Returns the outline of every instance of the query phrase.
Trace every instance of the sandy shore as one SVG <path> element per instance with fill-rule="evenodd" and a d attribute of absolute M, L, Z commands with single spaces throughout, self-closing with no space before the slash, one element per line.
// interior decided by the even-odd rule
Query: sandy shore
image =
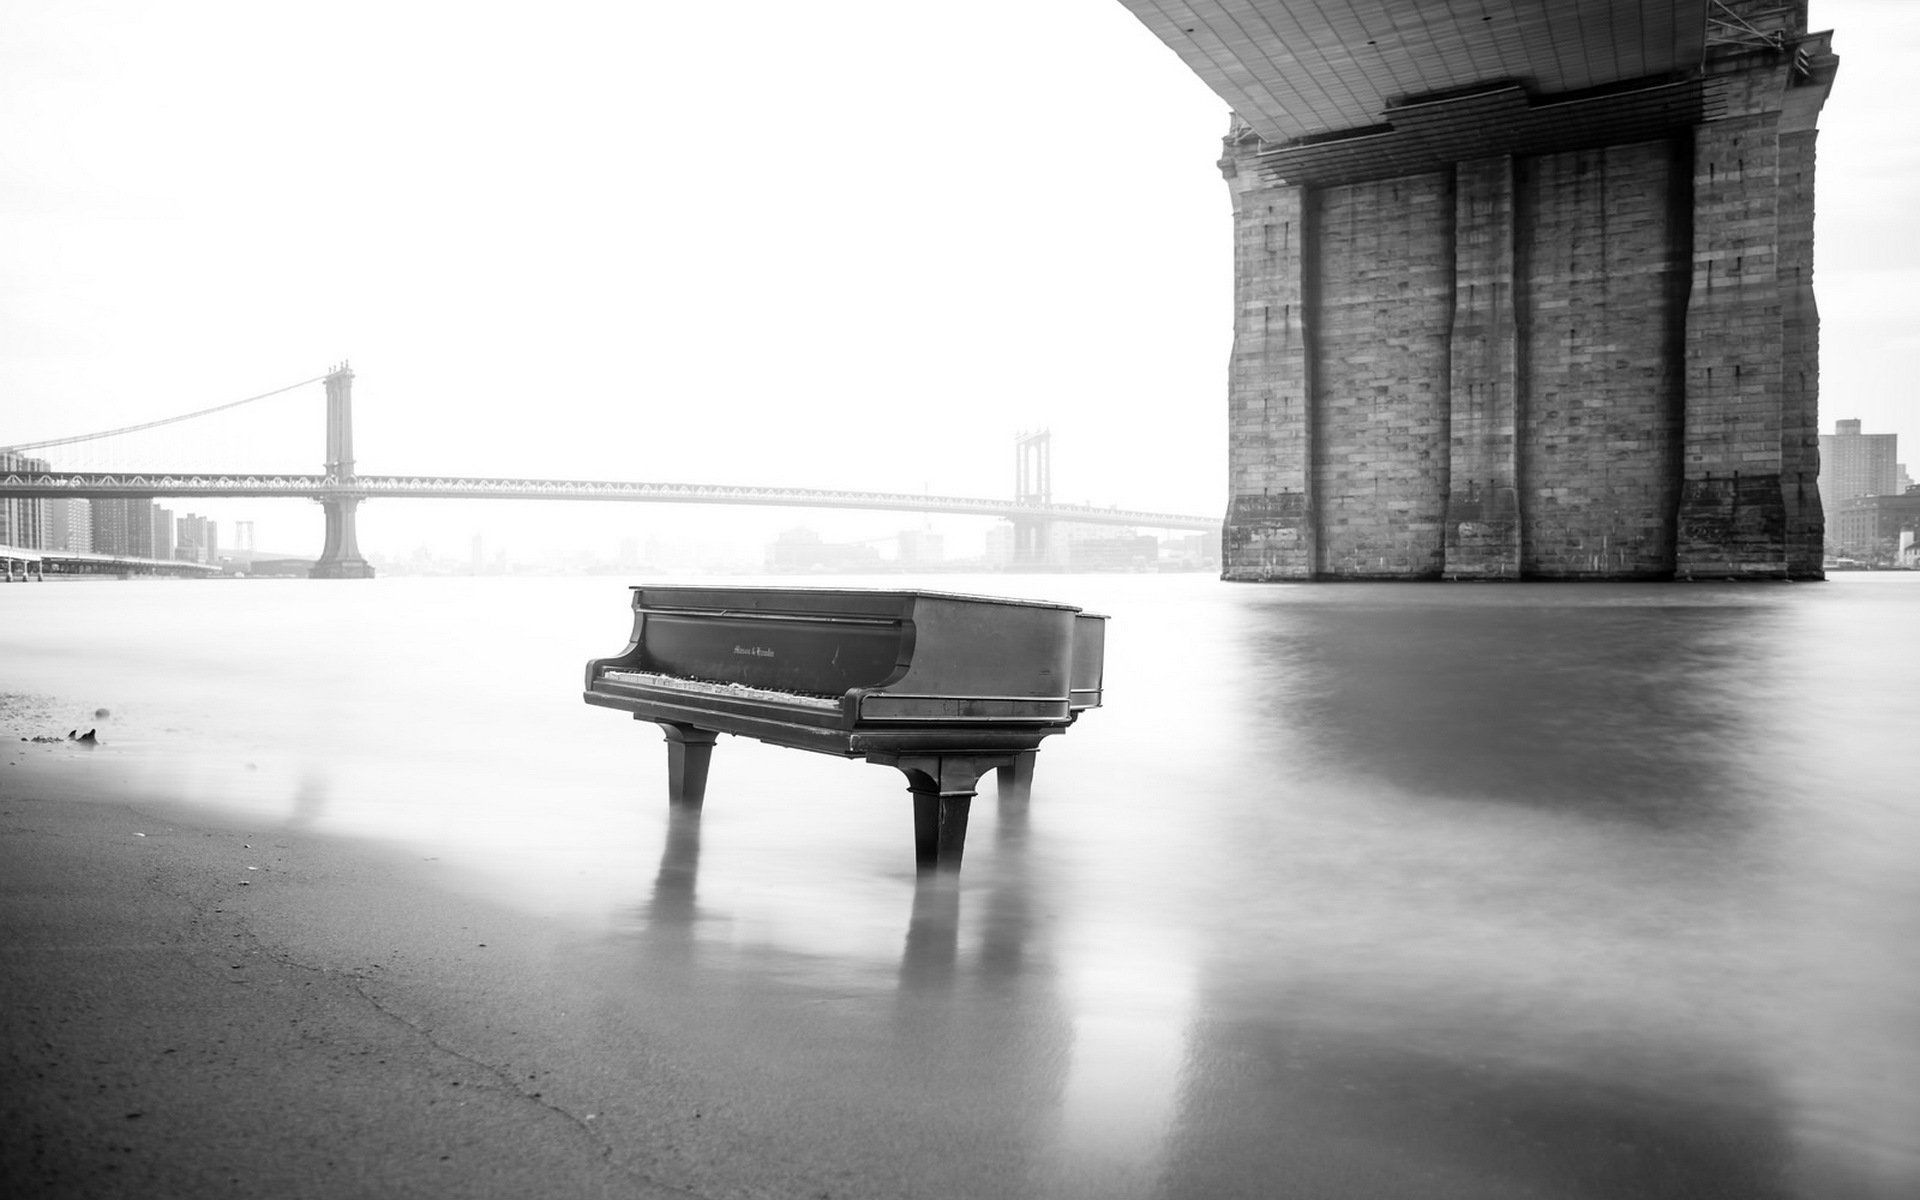
<path fill-rule="evenodd" d="M 578 932 L 436 885 L 437 863 L 321 836 L 227 826 L 177 808 L 74 794 L 56 751 L 0 766 L 0 1076 L 0 1192 L 10 1196 L 633 1196 L 826 1194 L 780 1162 L 762 1162 L 723 1115 L 728 1099 L 694 1077 L 668 1032 L 621 1020 L 618 1047 L 607 1045 L 606 997 L 581 993 Z"/>
<path fill-rule="evenodd" d="M 953 894 L 923 886 L 898 968 L 824 988 L 806 961 L 756 953 L 743 966 L 702 948 L 683 922 L 671 861 L 657 875 L 652 931 L 591 929 L 479 899 L 474 878 L 434 858 L 316 833 L 251 825 L 173 803 L 77 793 L 86 778 L 67 746 L 16 748 L 0 760 L 0 1188 L 7 1197 L 206 1196 L 902 1197 L 1098 1194 L 1092 1180 L 1060 1179 L 1044 1161 L 1051 1057 L 1030 1028 L 1059 1022 L 1011 994 L 995 1004 L 960 1004 L 953 993 Z"/>

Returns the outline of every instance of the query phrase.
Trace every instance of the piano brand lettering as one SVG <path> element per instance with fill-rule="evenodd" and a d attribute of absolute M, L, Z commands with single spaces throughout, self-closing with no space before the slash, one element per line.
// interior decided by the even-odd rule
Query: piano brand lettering
<path fill-rule="evenodd" d="M 745 646 L 735 645 L 732 652 L 737 655 L 760 657 L 775 657 L 775 651 L 770 648 L 759 646 Z"/>

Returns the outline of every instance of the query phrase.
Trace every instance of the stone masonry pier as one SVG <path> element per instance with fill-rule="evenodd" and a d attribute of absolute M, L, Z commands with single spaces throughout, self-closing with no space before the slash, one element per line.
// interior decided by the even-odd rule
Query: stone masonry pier
<path fill-rule="evenodd" d="M 1207 44 L 1208 18 L 1233 5 L 1128 3 L 1237 108 L 1221 165 L 1231 190 L 1235 228 L 1235 336 L 1230 369 L 1230 491 L 1222 569 L 1229 580 L 1819 578 L 1823 519 L 1817 491 L 1817 316 L 1811 284 L 1815 121 L 1838 66 L 1826 34 L 1807 34 L 1805 3 L 1629 0 L 1603 5 L 1647 40 L 1637 59 L 1621 30 L 1576 20 L 1571 2 L 1522 6 L 1346 0 L 1308 7 L 1281 0 L 1255 5 L 1284 36 L 1264 45 Z M 1384 105 L 1364 124 L 1341 130 L 1294 98 L 1290 110 L 1245 115 L 1289 87 L 1339 82 L 1358 70 L 1380 82 Z M 1243 63 L 1285 57 L 1265 90 L 1217 66 L 1230 53 Z M 1576 38 L 1599 68 L 1585 77 L 1564 69 Z M 1431 94 L 1391 94 L 1412 78 L 1456 84 Z M 1304 10 L 1329 16 L 1326 28 L 1284 25 Z M 1673 29 L 1644 32 L 1662 14 Z"/>

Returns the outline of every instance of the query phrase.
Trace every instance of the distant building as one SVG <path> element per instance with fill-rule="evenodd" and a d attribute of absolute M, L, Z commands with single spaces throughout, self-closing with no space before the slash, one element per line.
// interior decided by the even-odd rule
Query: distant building
<path fill-rule="evenodd" d="M 898 561 L 904 565 L 933 565 L 945 561 L 944 536 L 930 530 L 903 530 L 897 535 Z"/>
<path fill-rule="evenodd" d="M 111 498 L 93 500 L 90 510 L 91 542 L 95 553 L 124 556 L 129 554 L 128 511 L 132 501 Z"/>
<path fill-rule="evenodd" d="M 205 519 L 189 512 L 174 521 L 176 537 L 173 558 L 184 561 L 205 562 Z"/>
<path fill-rule="evenodd" d="M 1150 571 L 1158 568 L 1159 541 L 1154 536 L 1108 530 L 1098 532 L 1076 530 L 1067 537 L 1069 569 L 1080 571 Z"/>
<path fill-rule="evenodd" d="M 1011 524 L 1003 522 L 995 525 L 988 530 L 984 539 L 984 559 L 991 566 L 1003 568 L 1012 563 L 1015 547 L 1015 532 Z"/>
<path fill-rule="evenodd" d="M 1220 561 L 1219 548 L 1220 537 L 1218 533 L 1193 532 L 1162 537 L 1160 544 L 1160 564 L 1162 570 L 1194 570 L 1217 569 Z"/>
<path fill-rule="evenodd" d="M 19 498 L 0 499 L 0 544 L 26 549 L 41 549 L 46 517 L 44 500 Z M 7 452 L 0 452 L 0 474 L 15 472 L 27 473 L 47 471 L 50 467 L 46 460 Z"/>
<path fill-rule="evenodd" d="M 148 518 L 144 525 L 144 533 L 138 528 L 132 529 L 134 547 L 132 552 L 135 556 L 167 560 L 175 558 L 176 525 L 172 510 L 146 501 Z"/>
<path fill-rule="evenodd" d="M 1042 521 L 1029 531 L 1011 522 L 1001 523 L 990 529 L 985 540 L 986 558 L 990 565 L 1003 569 L 1026 570 L 1061 570 L 1070 567 L 1070 542 L 1080 527 L 1057 521 Z M 1093 526 L 1086 529 L 1096 531 L 1105 527 Z"/>
<path fill-rule="evenodd" d="M 1835 434 L 1820 436 L 1821 469 L 1819 487 L 1826 522 L 1825 555 L 1828 560 L 1848 558 L 1870 561 L 1890 559 L 1892 552 L 1884 549 L 1878 531 L 1881 519 L 1875 506 L 1856 503 L 1871 497 L 1899 497 L 1902 469 L 1897 461 L 1897 434 L 1862 434 L 1860 420 L 1836 420 Z"/>
<path fill-rule="evenodd" d="M 88 499 L 69 498 L 46 501 L 43 549 L 71 553 L 87 553 L 93 550 L 91 503 Z"/>
<path fill-rule="evenodd" d="M 765 563 L 768 570 L 782 573 L 805 572 L 824 572 L 845 573 L 872 570 L 881 562 L 878 551 L 873 545 L 825 543 L 815 531 L 802 527 L 782 532 L 766 550 Z"/>
<path fill-rule="evenodd" d="M 1853 497 L 1827 513 L 1827 554 L 1829 559 L 1850 559 L 1866 565 L 1883 566 L 1899 565 L 1905 547 L 1920 539 L 1920 489 L 1901 495 L 1874 495 Z"/>
<path fill-rule="evenodd" d="M 1835 434 L 1820 436 L 1821 469 L 1819 483 L 1822 502 L 1828 513 L 1855 497 L 1898 494 L 1897 434 L 1863 434 L 1860 420 L 1837 420 Z"/>

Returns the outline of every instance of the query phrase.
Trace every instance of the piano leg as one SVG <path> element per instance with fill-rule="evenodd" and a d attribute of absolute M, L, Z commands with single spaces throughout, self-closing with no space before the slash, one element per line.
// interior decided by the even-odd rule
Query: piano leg
<path fill-rule="evenodd" d="M 996 773 L 999 800 L 1023 803 L 1030 799 L 1037 751 L 1025 751 L 1014 754 L 1012 763 L 998 767 Z"/>
<path fill-rule="evenodd" d="M 669 799 L 671 807 L 697 810 L 702 807 L 712 753 L 717 736 L 716 732 L 678 723 L 657 722 L 664 731 L 669 751 Z"/>
<path fill-rule="evenodd" d="M 907 777 L 914 804 L 916 858 L 920 869 L 958 870 L 961 863 L 970 809 L 982 773 L 1007 764 L 1006 755 L 904 755 L 872 758 L 900 769 Z"/>

